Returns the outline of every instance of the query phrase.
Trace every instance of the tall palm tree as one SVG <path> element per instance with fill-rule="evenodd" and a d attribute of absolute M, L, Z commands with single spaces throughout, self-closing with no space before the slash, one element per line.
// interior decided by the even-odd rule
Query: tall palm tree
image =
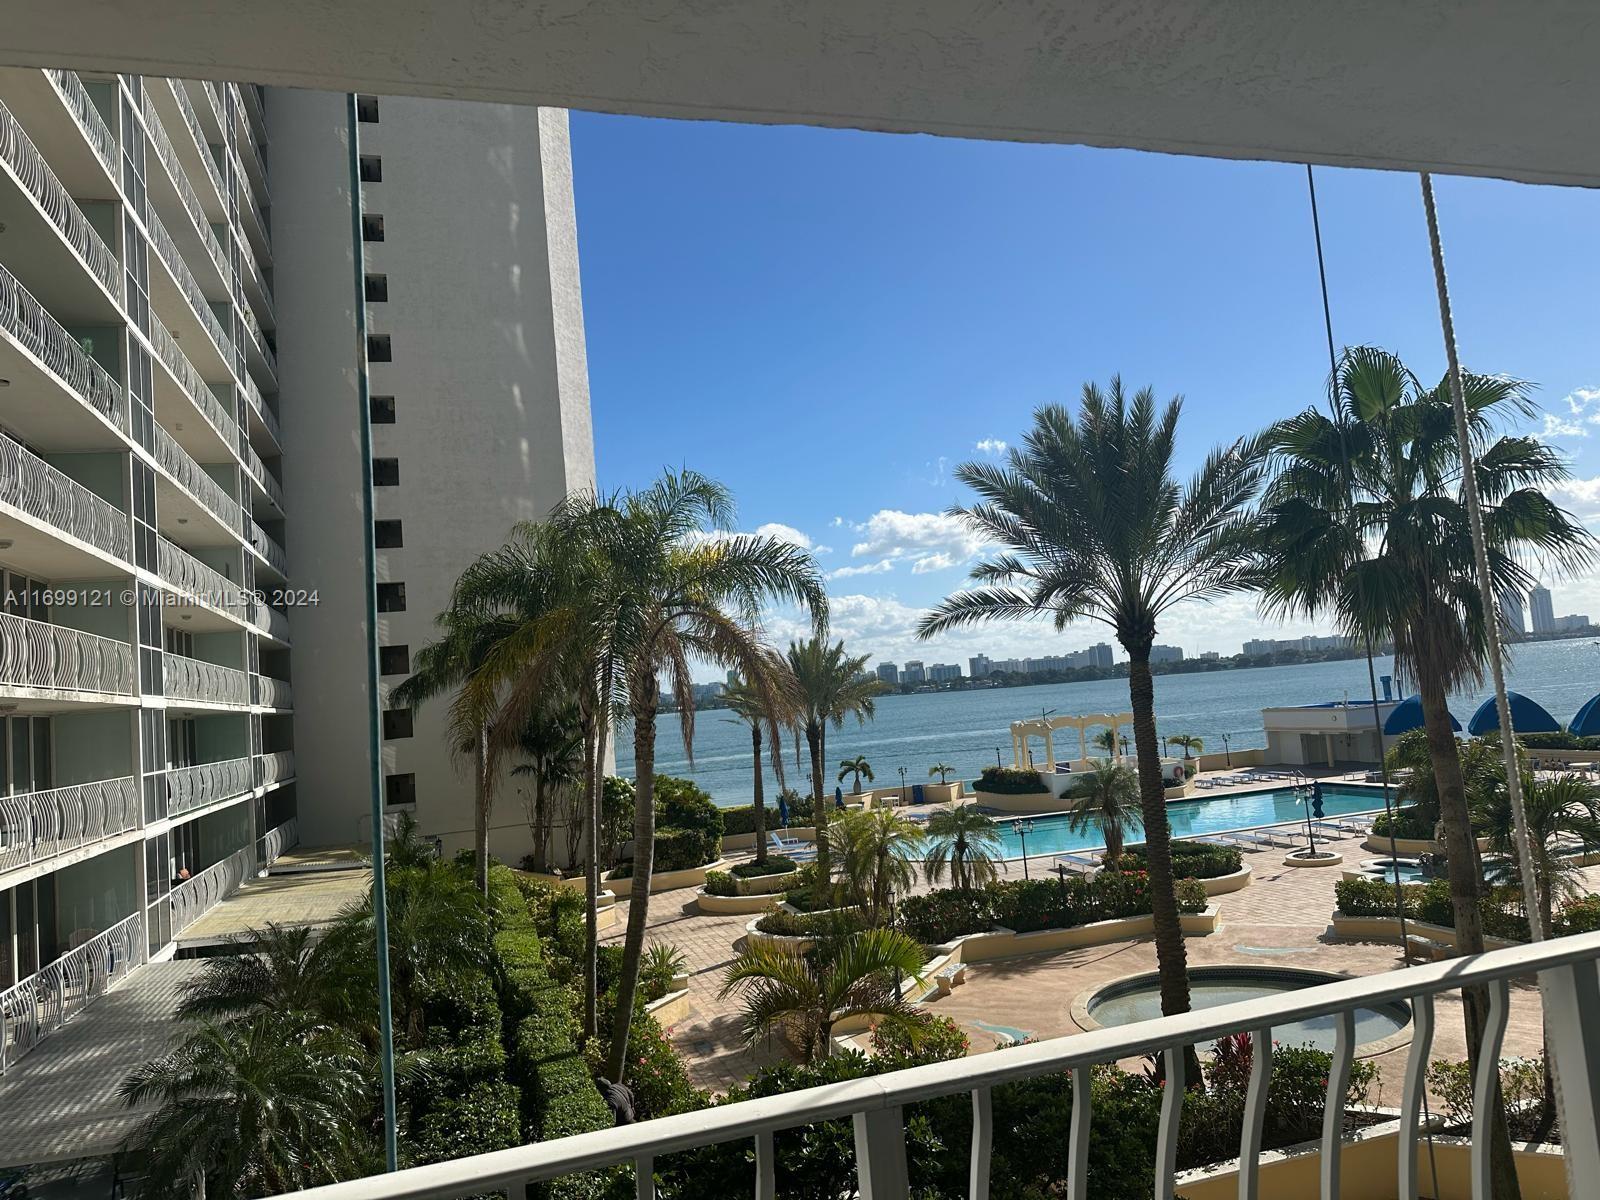
<path fill-rule="evenodd" d="M 1115 757 L 1117 750 L 1117 734 L 1115 729 L 1106 728 L 1091 737 L 1090 741 L 1091 745 L 1105 751 L 1108 756 Z"/>
<path fill-rule="evenodd" d="M 1600 787 L 1589 780 L 1567 774 L 1539 782 L 1531 772 L 1524 773 L 1524 807 L 1540 912 L 1529 916 L 1537 920 L 1545 939 L 1553 935 L 1556 902 L 1574 898 L 1585 891 L 1585 871 L 1579 864 L 1581 857 L 1600 849 Z M 1475 815 L 1487 834 L 1491 849 L 1501 857 L 1488 870 L 1490 882 L 1521 885 L 1520 864 L 1515 846 L 1512 815 L 1505 787 L 1493 790 L 1475 810 Z"/>
<path fill-rule="evenodd" d="M 922 947 L 900 931 L 886 929 L 873 929 L 826 938 L 804 955 L 767 943 L 752 946 L 727 967 L 720 997 L 741 994 L 744 1003 L 743 1024 L 746 1041 L 752 1045 L 775 1032 L 787 1032 L 798 1047 L 804 1063 L 831 1054 L 833 1026 L 848 1017 L 870 1014 L 890 1022 L 909 1019 L 915 1011 L 902 997 L 894 985 L 903 977 L 922 987 Z"/>
<path fill-rule="evenodd" d="M 517 734 L 516 750 L 525 761 L 512 769 L 512 774 L 528 778 L 533 788 L 528 814 L 534 846 L 533 855 L 535 872 L 549 871 L 549 849 L 552 830 L 552 800 L 555 793 L 582 783 L 585 777 L 584 739 L 577 704 L 571 700 L 535 709 Z"/>
<path fill-rule="evenodd" d="M 806 608 L 818 630 L 825 627 L 828 600 L 811 554 L 787 542 L 760 535 L 718 535 L 733 519 L 731 496 L 723 486 L 692 472 L 668 472 L 649 488 L 622 496 L 607 527 L 604 551 L 618 606 L 609 649 L 626 692 L 633 729 L 636 797 L 632 891 L 608 1062 L 608 1077 L 619 1082 L 625 1078 L 628 1041 L 644 948 L 654 853 L 655 745 L 661 678 L 665 675 L 677 699 L 682 742 L 692 758 L 695 711 L 691 662 L 696 660 L 736 669 L 777 707 L 771 655 L 764 652 L 755 628 L 766 602 L 790 602 Z"/>
<path fill-rule="evenodd" d="M 930 767 L 928 773 L 929 777 L 938 777 L 940 786 L 946 786 L 948 775 L 954 772 L 957 768 L 941 761 Z"/>
<path fill-rule="evenodd" d="M 1204 740 L 1198 736 L 1187 734 L 1174 734 L 1166 738 L 1170 743 L 1183 749 L 1186 761 L 1204 750 Z"/>
<path fill-rule="evenodd" d="M 1129 689 L 1146 840 L 1163 1014 L 1189 1010 L 1186 958 L 1169 849 L 1170 838 L 1154 713 L 1154 689 L 1149 660 L 1159 622 L 1176 604 L 1214 599 L 1248 587 L 1250 505 L 1262 477 L 1263 457 L 1257 441 L 1246 438 L 1212 451 L 1186 485 L 1174 479 L 1173 464 L 1181 402 L 1175 398 L 1160 411 L 1151 388 L 1129 396 L 1115 377 L 1107 390 L 1086 383 L 1076 419 L 1063 405 L 1037 409 L 1033 427 L 1003 461 L 967 463 L 956 476 L 979 494 L 977 504 L 952 510 L 986 541 L 1004 548 L 973 570 L 977 588 L 952 595 L 919 623 L 919 637 L 930 638 L 955 627 L 995 620 L 1050 618 L 1058 629 L 1082 617 L 1110 625 L 1129 658 Z"/>
<path fill-rule="evenodd" d="M 1427 388 L 1394 355 L 1367 346 L 1346 350 L 1332 380 L 1329 414 L 1314 407 L 1276 424 L 1266 436 L 1277 471 L 1264 496 L 1261 529 L 1265 612 L 1330 619 L 1356 638 L 1376 642 L 1392 636 L 1397 668 L 1417 683 L 1447 853 L 1458 953 L 1482 952 L 1481 880 L 1459 751 L 1445 700 L 1450 692 L 1480 683 L 1487 663 L 1489 615 L 1477 585 L 1470 523 L 1462 487 L 1463 467 L 1447 380 Z M 1536 581 L 1526 564 L 1538 559 L 1546 573 L 1567 574 L 1595 561 L 1595 541 L 1586 529 L 1547 497 L 1546 490 L 1569 476 L 1559 452 L 1531 437 L 1496 434 L 1499 427 L 1532 414 L 1528 384 L 1507 377 L 1465 374 L 1461 377 L 1493 593 L 1526 592 Z M 1484 988 L 1467 988 L 1463 1004 L 1470 1060 L 1475 1068 L 1489 1002 Z M 1496 1121 L 1495 1177 L 1514 1195 L 1515 1179 L 1503 1121 Z"/>
<path fill-rule="evenodd" d="M 1082 793 L 1076 797 L 1068 814 L 1068 827 L 1073 832 L 1098 831 L 1103 838 L 1105 867 L 1114 869 L 1129 835 L 1138 828 L 1142 815 L 1137 774 L 1122 762 L 1101 762 L 1085 777 Z"/>
<path fill-rule="evenodd" d="M 995 821 L 972 804 L 958 804 L 935 812 L 926 823 L 927 838 L 926 873 L 931 884 L 940 883 L 948 873 L 953 888 L 966 889 L 979 887 L 997 879 L 997 859 L 1001 846 L 1000 830 Z"/>
<path fill-rule="evenodd" d="M 852 758 L 840 761 L 837 782 L 842 782 L 847 775 L 853 777 L 852 792 L 860 794 L 863 776 L 870 783 L 876 779 L 870 763 L 864 755 L 857 755 Z"/>
<path fill-rule="evenodd" d="M 794 682 L 785 659 L 774 655 L 769 674 L 770 685 L 766 695 L 741 678 L 724 692 L 723 700 L 739 721 L 749 727 L 752 744 L 754 855 L 756 864 L 765 864 L 767 857 L 764 793 L 763 743 L 767 740 L 773 769 L 780 789 L 785 785 L 780 737 L 765 738 L 766 729 L 781 730 L 792 725 L 796 715 Z"/>
<path fill-rule="evenodd" d="M 829 838 L 848 892 L 866 911 L 868 923 L 877 927 L 887 914 L 892 896 L 907 894 L 916 882 L 916 863 L 920 857 L 926 837 L 922 825 L 888 808 L 852 812 L 830 826 Z"/>
<path fill-rule="evenodd" d="M 788 661 L 796 684 L 800 725 L 807 743 L 812 771 L 814 817 L 817 834 L 819 883 L 825 888 L 832 874 L 827 831 L 829 813 L 824 794 L 827 728 L 841 728 L 847 717 L 854 717 L 860 725 L 875 715 L 874 697 L 884 689 L 881 681 L 864 675 L 869 656 L 848 656 L 842 641 L 831 644 L 820 636 L 789 644 Z"/>

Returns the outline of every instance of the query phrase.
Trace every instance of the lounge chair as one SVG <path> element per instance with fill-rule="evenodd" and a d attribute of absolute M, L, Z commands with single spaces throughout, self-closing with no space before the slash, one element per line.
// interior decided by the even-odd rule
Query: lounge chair
<path fill-rule="evenodd" d="M 1057 854 L 1054 862 L 1059 866 L 1064 864 L 1085 874 L 1098 870 L 1101 865 L 1094 856 L 1070 854 Z"/>
<path fill-rule="evenodd" d="M 773 852 L 798 861 L 815 859 L 817 852 L 814 845 L 799 839 L 781 837 L 776 831 L 770 831 L 769 836 L 769 846 Z"/>

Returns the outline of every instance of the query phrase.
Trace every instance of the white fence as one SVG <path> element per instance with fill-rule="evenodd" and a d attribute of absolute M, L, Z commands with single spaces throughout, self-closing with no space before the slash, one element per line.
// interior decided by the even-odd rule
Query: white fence
<path fill-rule="evenodd" d="M 143 917 L 137 913 L 73 949 L 59 959 L 0 994 L 0 1074 L 143 962 L 145 948 Z"/>
<path fill-rule="evenodd" d="M 261 755 L 261 776 L 258 786 L 272 786 L 295 777 L 295 757 L 293 751 L 281 751 Z"/>
<path fill-rule="evenodd" d="M 135 657 L 129 644 L 67 627 L 21 617 L 8 613 L 0 613 L 0 685 L 63 692 L 84 692 L 117 696 L 133 695 L 135 682 Z"/>
<path fill-rule="evenodd" d="M 293 818 L 268 831 L 260 841 L 258 867 L 263 868 L 269 866 L 290 849 L 298 844 L 299 835 L 297 818 Z"/>
<path fill-rule="evenodd" d="M 263 675 L 258 677 L 259 688 L 258 693 L 258 703 L 264 707 L 276 709 L 291 709 L 293 705 L 293 692 L 290 682 L 270 676 Z"/>
<path fill-rule="evenodd" d="M 242 621 L 248 620 L 247 602 L 241 586 L 164 537 L 157 536 L 157 563 L 159 575 L 177 591 L 195 598 L 202 606 L 233 616 Z"/>
<path fill-rule="evenodd" d="M 255 846 L 246 846 L 173 889 L 169 897 L 172 914 L 171 932 L 175 936 L 232 893 L 252 874 L 255 863 Z"/>
<path fill-rule="evenodd" d="M 66 786 L 51 790 L 0 797 L 0 873 L 110 838 L 139 827 L 141 810 L 137 781 L 132 776 Z"/>
<path fill-rule="evenodd" d="M 31 353 L 70 390 L 120 430 L 127 430 L 127 402 L 122 388 L 82 347 L 8 271 L 0 266 L 0 328 Z"/>
<path fill-rule="evenodd" d="M 0 432 L 0 502 L 57 529 L 125 562 L 131 561 L 131 523 L 127 514 L 24 448 L 20 443 Z"/>
<path fill-rule="evenodd" d="M 178 816 L 223 800 L 245 794 L 251 790 L 251 761 L 247 756 L 233 759 L 167 770 L 166 777 L 169 796 L 168 816 Z"/>
<path fill-rule="evenodd" d="M 163 654 L 164 694 L 169 698 L 184 699 L 208 703 L 243 705 L 248 704 L 248 679 L 243 671 L 173 653 Z"/>

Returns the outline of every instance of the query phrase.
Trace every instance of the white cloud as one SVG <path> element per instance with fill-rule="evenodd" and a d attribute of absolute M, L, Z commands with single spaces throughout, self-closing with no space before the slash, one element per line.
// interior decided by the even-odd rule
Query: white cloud
<path fill-rule="evenodd" d="M 1574 478 L 1548 486 L 1548 491 L 1559 497 L 1564 497 L 1583 505 L 1591 505 L 1600 504 L 1600 475 L 1590 478 Z"/>
<path fill-rule="evenodd" d="M 837 515 L 832 518 L 829 526 L 836 528 L 844 526 L 846 520 L 841 516 Z"/>
<path fill-rule="evenodd" d="M 812 550 L 816 549 L 811 538 L 800 530 L 782 523 L 767 523 L 757 527 L 753 535 L 769 537 L 779 541 L 790 543 L 803 549 Z"/>
<path fill-rule="evenodd" d="M 966 560 L 981 551 L 984 540 L 972 531 L 962 518 L 942 513 L 908 513 L 897 510 L 880 510 L 863 524 L 852 527 L 864 536 L 851 549 L 852 557 L 895 558 L 948 554 L 954 562 Z"/>
<path fill-rule="evenodd" d="M 1590 424 L 1600 424 L 1600 388 L 1589 388 L 1579 387 L 1569 393 L 1565 399 L 1571 413 L 1576 416 L 1582 416 Z"/>
<path fill-rule="evenodd" d="M 855 566 L 841 567 L 829 573 L 828 578 L 833 579 L 885 573 L 892 571 L 894 565 L 891 559 L 883 559 L 877 562 Z"/>
<path fill-rule="evenodd" d="M 1543 429 L 1533 431 L 1531 436 L 1540 441 L 1550 441 L 1557 438 L 1568 437 L 1587 437 L 1589 432 L 1584 422 L 1565 419 L 1555 414 L 1547 413 L 1543 415 Z"/>
<path fill-rule="evenodd" d="M 919 558 L 913 563 L 912 574 L 923 574 L 950 568 L 956 564 L 955 558 L 951 554 L 941 552 Z"/>
<path fill-rule="evenodd" d="M 1008 448 L 1005 440 L 993 438 L 985 438 L 975 443 L 975 449 L 981 453 L 991 455 L 999 455 Z"/>

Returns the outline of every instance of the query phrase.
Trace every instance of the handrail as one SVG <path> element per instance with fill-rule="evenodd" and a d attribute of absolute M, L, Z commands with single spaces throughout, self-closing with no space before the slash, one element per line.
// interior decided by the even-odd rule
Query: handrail
<path fill-rule="evenodd" d="M 134 651 L 130 644 L 68 627 L 0 612 L 0 686 L 94 693 L 98 695 L 127 696 L 135 694 L 136 675 Z"/>
<path fill-rule="evenodd" d="M 755 1196 L 773 1195 L 772 1132 L 845 1116 L 854 1118 L 858 1181 L 863 1195 L 900 1200 L 907 1195 L 903 1118 L 905 1106 L 938 1097 L 970 1092 L 974 1115 L 972 1166 L 975 1195 L 987 1195 L 991 1088 L 1047 1074 L 1071 1073 L 1075 1092 L 1088 1086 L 1092 1066 L 1158 1052 L 1167 1068 L 1156 1151 L 1155 1196 L 1173 1196 L 1173 1164 L 1184 1098 L 1183 1049 L 1241 1031 L 1251 1033 L 1255 1055 L 1271 1056 L 1273 1027 L 1333 1015 L 1338 1035 L 1329 1072 L 1322 1152 L 1322 1195 L 1337 1196 L 1347 1073 L 1354 1054 L 1355 1010 L 1377 1004 L 1410 1001 L 1418 1014 L 1402 1110 L 1402 1195 L 1416 1196 L 1414 1170 L 1406 1187 L 1404 1142 L 1415 1140 L 1436 994 L 1471 984 L 1488 986 L 1491 1013 L 1482 1048 L 1487 1071 L 1496 1071 L 1508 1007 L 1508 981 L 1538 973 L 1545 987 L 1547 1025 L 1554 1054 L 1575 1054 L 1579 1067 L 1563 1074 L 1562 1103 L 1591 1120 L 1600 1084 L 1583 1065 L 1595 1062 L 1600 1035 L 1586 1028 L 1581 1008 L 1599 995 L 1593 964 L 1600 958 L 1600 933 L 1589 933 L 1326 984 L 1266 997 L 683 1114 L 306 1190 L 304 1200 L 409 1200 L 463 1196 L 613 1165 L 636 1164 L 636 1195 L 647 1200 L 656 1194 L 649 1172 L 654 1159 L 672 1152 L 747 1138 L 756 1140 Z M 1266 1102 L 1267 1070 L 1253 1076 L 1241 1145 L 1241 1195 L 1254 1195 L 1259 1156 L 1250 1145 Z M 1487 1196 L 1490 1104 L 1478 1103 L 1472 1119 L 1474 1197 Z M 1085 1164 L 1092 1113 L 1075 1107 L 1068 1161 Z M 1591 1128 L 1568 1126 L 1567 1153 L 1600 1163 Z M 1082 1166 L 1062 1184 L 1070 1200 L 1087 1197 L 1087 1180 Z"/>
<path fill-rule="evenodd" d="M 71 1017 L 105 993 L 144 961 L 146 951 L 143 916 L 138 912 L 97 935 L 0 994 L 0 1074 L 60 1028 Z"/>
<path fill-rule="evenodd" d="M 209 387 L 159 318 L 152 312 L 150 339 L 160 359 L 186 394 L 217 433 L 231 446 L 238 435 L 236 422 Z"/>
<path fill-rule="evenodd" d="M 168 817 L 176 817 L 227 799 L 248 793 L 251 789 L 251 761 L 247 756 L 222 761 L 169 769 L 166 773 L 168 793 Z"/>
<path fill-rule="evenodd" d="M 258 679 L 259 685 L 257 703 L 263 707 L 275 709 L 293 709 L 293 691 L 291 682 L 262 674 Z"/>
<path fill-rule="evenodd" d="M 147 206 L 144 216 L 147 231 L 160 259 L 167 268 L 191 310 L 213 341 L 219 353 L 229 363 L 233 362 L 233 342 L 222 327 L 181 252 L 154 210 Z"/>
<path fill-rule="evenodd" d="M 177 104 L 207 173 L 222 204 L 226 206 L 226 191 L 220 169 L 211 153 L 209 141 L 186 89 L 181 80 L 169 78 L 166 82 Z"/>
<path fill-rule="evenodd" d="M 255 849 L 253 845 L 242 848 L 173 889 L 169 897 L 172 914 L 171 929 L 174 937 L 235 890 L 253 870 Z"/>
<path fill-rule="evenodd" d="M 167 697 L 208 703 L 248 705 L 247 677 L 243 671 L 179 654 L 168 653 L 163 655 L 163 673 L 164 693 Z"/>
<path fill-rule="evenodd" d="M 126 777 L 76 784 L 43 791 L 0 797 L 0 873 L 92 844 L 139 827 L 141 814 L 137 779 Z"/>
<path fill-rule="evenodd" d="M 288 573 L 286 553 L 280 544 L 247 515 L 245 519 L 248 523 L 247 540 L 262 558 L 287 579 Z"/>
<path fill-rule="evenodd" d="M 259 859 L 259 865 L 264 868 L 274 862 L 286 852 L 298 844 L 299 838 L 298 818 L 291 818 L 268 831 L 262 836 Z"/>
<path fill-rule="evenodd" d="M 56 89 L 90 144 L 97 158 L 112 180 L 120 180 L 117 143 L 104 119 L 95 105 L 77 72 L 63 69 L 46 68 L 43 72 Z"/>
<path fill-rule="evenodd" d="M 255 624 L 273 638 L 286 643 L 290 641 L 290 623 L 285 613 L 263 602 L 257 607 Z"/>
<path fill-rule="evenodd" d="M 0 265 L 0 327 L 31 353 L 68 389 L 103 416 L 121 432 L 128 429 L 126 396 L 120 384 L 85 351 L 79 341 L 67 332 L 9 271 Z"/>
<path fill-rule="evenodd" d="M 170 475 L 199 503 L 232 531 L 241 528 L 241 507 L 161 425 L 155 425 L 155 456 L 158 463 Z"/>
<path fill-rule="evenodd" d="M 193 597 L 205 607 L 224 613 L 241 621 L 248 621 L 247 605 L 241 586 L 163 536 L 157 535 L 157 569 L 159 576 L 177 591 Z"/>
<path fill-rule="evenodd" d="M 52 223 L 114 299 L 122 300 L 122 276 L 117 260 L 37 148 L 5 105 L 0 102 L 0 159 L 7 163 L 20 182 L 44 211 Z"/>
<path fill-rule="evenodd" d="M 131 528 L 128 515 L 25 449 L 14 438 L 0 434 L 0 504 L 9 505 L 124 562 L 131 561 Z"/>
<path fill-rule="evenodd" d="M 281 430 L 277 414 L 267 406 L 254 380 L 246 373 L 244 380 L 244 390 L 248 405 L 259 415 L 278 447 L 282 446 Z"/>
<path fill-rule="evenodd" d="M 240 455 L 248 474 L 259 483 L 272 501 L 281 511 L 285 510 L 284 496 L 281 484 L 266 466 L 253 446 L 246 439 L 240 443 Z"/>
<path fill-rule="evenodd" d="M 152 93 L 147 89 L 142 92 L 142 115 L 151 144 L 178 193 L 181 201 L 203 243 L 209 256 L 223 278 L 227 280 L 230 276 L 227 256 L 215 237 L 201 202 L 191 183 L 175 148 L 169 138 L 155 106 Z"/>

